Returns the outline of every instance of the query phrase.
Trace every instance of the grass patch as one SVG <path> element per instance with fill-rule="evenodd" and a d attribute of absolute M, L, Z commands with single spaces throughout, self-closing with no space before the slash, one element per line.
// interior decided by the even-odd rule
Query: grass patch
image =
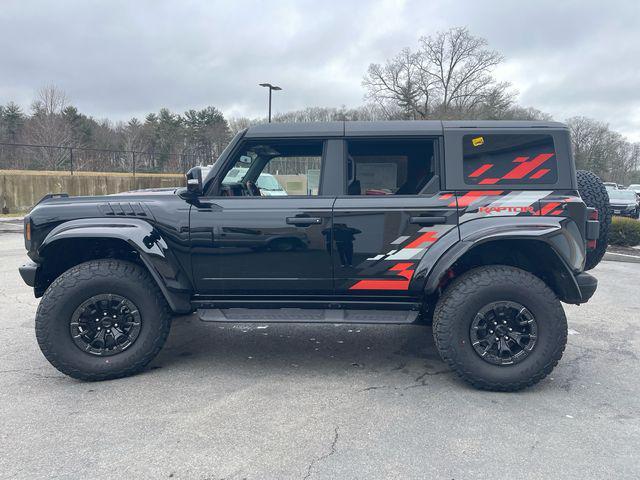
<path fill-rule="evenodd" d="M 611 245 L 624 246 L 628 247 L 640 245 L 640 221 L 635 219 L 613 216 L 612 223 L 610 229 L 609 242 Z"/>
<path fill-rule="evenodd" d="M 26 211 L 22 211 L 11 213 L 0 213 L 0 218 L 5 218 L 22 217 L 28 213 L 28 210 L 24 210 Z"/>

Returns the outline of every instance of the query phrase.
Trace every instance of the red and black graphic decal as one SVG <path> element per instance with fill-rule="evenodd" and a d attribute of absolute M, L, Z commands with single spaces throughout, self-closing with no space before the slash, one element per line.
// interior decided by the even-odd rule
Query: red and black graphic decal
<path fill-rule="evenodd" d="M 547 215 L 559 215 L 563 213 L 563 202 L 549 202 L 543 204 L 537 214 L 542 216 Z"/>
<path fill-rule="evenodd" d="M 441 234 L 451 229 L 451 226 L 442 226 L 440 230 L 436 230 L 437 227 L 428 227 L 422 228 L 412 236 L 400 236 L 391 243 L 392 250 L 367 259 L 367 261 L 372 263 L 370 273 L 373 278 L 360 280 L 350 287 L 350 290 L 408 290 L 416 265 Z M 391 265 L 383 272 L 381 279 L 379 272 L 380 262 Z M 366 269 L 362 274 L 367 275 Z"/>
<path fill-rule="evenodd" d="M 540 201 L 540 207 L 536 214 L 543 216 L 565 216 L 570 215 L 570 211 L 573 207 L 571 205 L 584 203 L 579 196 L 573 195 L 563 195 L 555 192 Z"/>
<path fill-rule="evenodd" d="M 359 281 L 350 287 L 350 290 L 408 290 L 410 282 L 414 272 L 414 262 L 399 262 L 392 266 L 388 271 L 390 273 L 394 273 L 393 278 L 385 279 L 368 279 Z"/>
<path fill-rule="evenodd" d="M 557 181 L 557 169 L 553 139 L 550 135 L 490 134 L 481 136 L 475 135 L 464 135 L 463 140 L 463 166 L 465 183 L 471 185 L 548 184 Z"/>
<path fill-rule="evenodd" d="M 574 201 L 581 202 L 581 198 L 564 195 L 550 190 L 514 190 L 510 191 L 476 190 L 478 191 L 461 192 L 458 197 L 458 204 L 461 209 L 460 223 L 464 223 L 480 217 L 493 216 L 553 216 L 566 215 L 568 203 Z"/>

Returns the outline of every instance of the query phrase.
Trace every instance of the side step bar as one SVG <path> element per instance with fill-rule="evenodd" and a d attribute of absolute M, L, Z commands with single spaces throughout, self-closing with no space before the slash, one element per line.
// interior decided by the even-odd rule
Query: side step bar
<path fill-rule="evenodd" d="M 252 308 L 206 308 L 197 310 L 198 317 L 205 322 L 257 323 L 348 323 L 371 324 L 411 324 L 418 318 L 419 312 L 414 310 L 376 310 L 354 309 L 318 309 L 284 308 L 256 309 Z"/>

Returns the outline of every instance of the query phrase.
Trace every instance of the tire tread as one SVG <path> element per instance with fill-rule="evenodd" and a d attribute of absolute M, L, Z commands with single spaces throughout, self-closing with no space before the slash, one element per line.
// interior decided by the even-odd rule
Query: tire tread
<path fill-rule="evenodd" d="M 456 372 L 458 376 L 478 389 L 497 391 L 516 391 L 534 385 L 547 376 L 558 363 L 563 354 L 566 343 L 567 335 L 566 318 L 562 306 L 553 292 L 541 279 L 526 271 L 510 266 L 495 265 L 476 268 L 467 272 L 451 284 L 441 297 L 436 306 L 433 318 L 433 334 L 436 346 L 443 360 Z M 564 323 L 562 334 L 548 362 L 542 365 L 533 376 L 514 382 L 492 382 L 474 375 L 457 357 L 454 345 L 453 327 L 459 316 L 459 306 L 470 296 L 483 289 L 506 279 L 531 290 L 536 289 L 548 297 L 557 315 Z"/>
<path fill-rule="evenodd" d="M 597 242 L 596 248 L 587 252 L 585 266 L 585 271 L 595 268 L 600 262 L 605 255 L 608 244 L 609 232 L 612 219 L 612 213 L 609 202 L 609 197 L 606 188 L 598 176 L 589 171 L 579 169 L 576 173 L 580 195 L 587 206 L 598 209 L 600 225 L 600 235 Z"/>
<path fill-rule="evenodd" d="M 170 329 L 172 313 L 167 303 L 159 289 L 148 273 L 144 269 L 133 263 L 114 259 L 100 259 L 79 264 L 69 269 L 52 282 L 45 292 L 37 309 L 35 325 L 36 337 L 41 350 L 48 361 L 61 372 L 74 378 L 89 381 L 96 381 L 119 378 L 132 375 L 139 372 L 154 358 L 164 345 Z M 144 357 L 128 366 L 106 373 L 88 373 L 80 370 L 61 359 L 49 337 L 49 323 L 57 320 L 53 314 L 54 307 L 60 302 L 64 302 L 69 290 L 81 283 L 89 281 L 97 277 L 107 277 L 111 279 L 121 279 L 134 280 L 146 289 L 150 298 L 152 298 L 161 316 L 161 329 L 153 338 L 152 344 Z"/>

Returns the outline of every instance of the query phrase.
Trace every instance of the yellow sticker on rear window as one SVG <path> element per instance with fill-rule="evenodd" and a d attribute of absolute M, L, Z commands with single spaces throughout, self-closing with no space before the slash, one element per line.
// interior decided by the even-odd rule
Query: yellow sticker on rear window
<path fill-rule="evenodd" d="M 472 139 L 472 144 L 475 148 L 484 144 L 484 139 L 481 135 L 480 137 L 476 137 Z"/>

